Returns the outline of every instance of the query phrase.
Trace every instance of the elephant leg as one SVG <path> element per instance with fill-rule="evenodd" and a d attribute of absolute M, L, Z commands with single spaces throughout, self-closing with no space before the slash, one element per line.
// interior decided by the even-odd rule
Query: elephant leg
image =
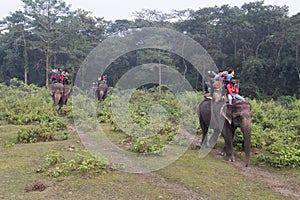
<path fill-rule="evenodd" d="M 222 148 L 221 149 L 218 153 L 219 155 L 224 156 L 226 155 L 226 147 L 225 146 Z"/>
<path fill-rule="evenodd" d="M 202 130 L 202 134 L 201 145 L 204 145 L 206 143 L 207 139 L 205 138 L 207 138 L 208 126 L 205 125 L 204 122 L 200 121 L 200 125 Z"/>
<path fill-rule="evenodd" d="M 103 99 L 106 99 L 107 97 L 108 91 L 106 91 L 108 90 L 104 91 L 104 95 Z"/>
<path fill-rule="evenodd" d="M 103 101 L 104 99 L 104 91 L 102 90 L 100 90 L 100 99 L 98 100 Z"/>
<path fill-rule="evenodd" d="M 211 147 L 216 148 L 217 143 L 219 135 L 219 132 L 216 128 L 215 130 L 214 128 L 213 133 L 209 140 L 208 145 Z"/>
<path fill-rule="evenodd" d="M 97 99 L 99 102 L 100 98 L 100 90 L 98 89 L 97 88 L 95 92 L 96 94 Z"/>
<path fill-rule="evenodd" d="M 63 94 L 62 99 L 62 105 L 66 105 L 71 92 L 71 90 L 70 89 L 66 89 Z"/>
<path fill-rule="evenodd" d="M 58 112 L 61 108 L 62 97 L 62 93 L 60 92 L 55 92 L 54 97 L 54 106 L 56 110 L 57 108 Z"/>
<path fill-rule="evenodd" d="M 61 93 L 55 93 L 54 96 L 54 104 L 56 107 L 59 103 L 61 98 Z"/>
<path fill-rule="evenodd" d="M 232 137 L 233 139 L 234 130 L 233 130 L 229 127 L 227 126 L 231 126 L 229 124 L 225 124 L 223 131 L 224 131 L 223 136 L 224 134 L 225 148 L 225 160 L 229 161 L 229 160 L 233 162 L 235 161 L 235 158 L 233 154 L 233 141 Z"/>

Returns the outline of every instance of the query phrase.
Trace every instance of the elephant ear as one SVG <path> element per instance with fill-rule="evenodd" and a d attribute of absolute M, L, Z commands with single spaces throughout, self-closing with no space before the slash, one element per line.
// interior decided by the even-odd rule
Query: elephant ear
<path fill-rule="evenodd" d="M 232 105 L 228 105 L 224 104 L 221 109 L 220 112 L 220 113 L 228 122 L 230 125 L 232 122 Z"/>

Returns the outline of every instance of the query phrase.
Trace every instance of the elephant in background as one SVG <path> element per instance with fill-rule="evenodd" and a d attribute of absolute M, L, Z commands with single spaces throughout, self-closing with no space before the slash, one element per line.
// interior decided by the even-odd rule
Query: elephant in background
<path fill-rule="evenodd" d="M 106 96 L 107 98 L 108 90 L 108 86 L 107 84 L 103 82 L 104 83 L 100 83 L 97 90 L 96 89 L 96 93 L 98 101 L 100 101 L 100 102 L 104 100 L 105 100 Z"/>
<path fill-rule="evenodd" d="M 236 101 L 231 105 L 206 99 L 198 104 L 197 109 L 200 124 L 202 131 L 202 139 L 201 143 L 203 146 L 207 136 L 208 128 L 212 128 L 216 134 L 216 131 L 221 132 L 225 142 L 225 148 L 224 146 L 225 154 L 225 160 L 235 161 L 233 153 L 233 140 L 236 128 L 240 127 L 243 133 L 244 141 L 244 148 L 245 152 L 246 162 L 245 166 L 247 167 L 250 162 L 251 134 L 251 124 L 252 116 L 251 107 L 249 102 L 243 101 Z"/>
<path fill-rule="evenodd" d="M 61 83 L 55 83 L 50 86 L 52 87 L 51 89 L 53 92 L 52 96 L 54 104 L 55 107 L 59 106 L 59 110 L 63 105 L 66 105 L 68 99 L 71 92 L 71 87 L 68 85 L 64 85 Z"/>

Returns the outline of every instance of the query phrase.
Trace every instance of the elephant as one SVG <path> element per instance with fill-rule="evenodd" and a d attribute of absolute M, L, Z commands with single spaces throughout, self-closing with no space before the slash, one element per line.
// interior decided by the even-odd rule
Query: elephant
<path fill-rule="evenodd" d="M 107 98 L 108 90 L 108 86 L 107 84 L 103 82 L 104 83 L 100 83 L 97 90 L 96 89 L 96 93 L 98 100 L 98 101 L 102 102 L 101 101 L 105 100 L 106 96 Z"/>
<path fill-rule="evenodd" d="M 245 166 L 248 167 L 250 162 L 251 135 L 251 127 L 252 115 L 250 103 L 245 101 L 235 101 L 232 105 L 220 102 L 216 102 L 212 100 L 205 99 L 197 105 L 197 113 L 199 118 L 200 126 L 202 130 L 202 136 L 201 145 L 205 145 L 205 143 L 207 136 L 208 128 L 213 128 L 214 132 L 212 139 L 215 139 L 216 144 L 216 131 L 221 132 L 225 142 L 224 150 L 225 152 L 225 160 L 231 160 L 233 163 L 235 160 L 233 153 L 233 142 L 235 131 L 239 126 L 243 132 L 244 142 L 244 147 L 246 160 Z"/>
<path fill-rule="evenodd" d="M 51 89 L 53 92 L 52 96 L 54 104 L 55 107 L 59 106 L 59 110 L 63 105 L 66 105 L 68 99 L 71 92 L 71 87 L 68 85 L 64 85 L 61 83 L 53 83 L 51 87 L 52 87 Z"/>
<path fill-rule="evenodd" d="M 72 89 L 71 89 L 70 85 L 67 85 L 65 84 L 63 89 L 62 102 L 61 101 L 62 105 L 66 105 L 69 97 L 71 93 Z"/>

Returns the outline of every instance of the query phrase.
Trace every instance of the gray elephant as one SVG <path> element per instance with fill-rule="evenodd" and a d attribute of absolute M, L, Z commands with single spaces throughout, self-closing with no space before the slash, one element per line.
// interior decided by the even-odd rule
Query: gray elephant
<path fill-rule="evenodd" d="M 51 89 L 53 92 L 52 96 L 54 104 L 55 107 L 59 106 L 59 110 L 63 105 L 66 105 L 68 99 L 71 92 L 71 87 L 68 85 L 64 85 L 61 83 L 54 83 L 51 85 Z"/>
<path fill-rule="evenodd" d="M 246 168 L 250 162 L 251 133 L 251 124 L 252 116 L 251 107 L 249 102 L 243 101 L 236 101 L 231 105 L 220 102 L 216 102 L 212 100 L 205 99 L 197 105 L 197 110 L 200 124 L 202 131 L 202 140 L 201 142 L 204 146 L 207 136 L 208 128 L 212 128 L 215 133 L 213 138 L 216 142 L 216 138 L 220 135 L 215 134 L 221 132 L 225 142 L 225 148 L 224 146 L 225 155 L 225 159 L 228 160 L 235 161 L 233 153 L 233 140 L 236 128 L 240 127 L 243 133 L 244 141 L 244 145 L 246 160 Z"/>
<path fill-rule="evenodd" d="M 108 92 L 108 86 L 105 82 L 101 82 L 98 87 L 96 91 L 96 93 L 98 100 L 98 101 L 102 102 L 100 101 L 104 101 L 107 96 Z"/>

